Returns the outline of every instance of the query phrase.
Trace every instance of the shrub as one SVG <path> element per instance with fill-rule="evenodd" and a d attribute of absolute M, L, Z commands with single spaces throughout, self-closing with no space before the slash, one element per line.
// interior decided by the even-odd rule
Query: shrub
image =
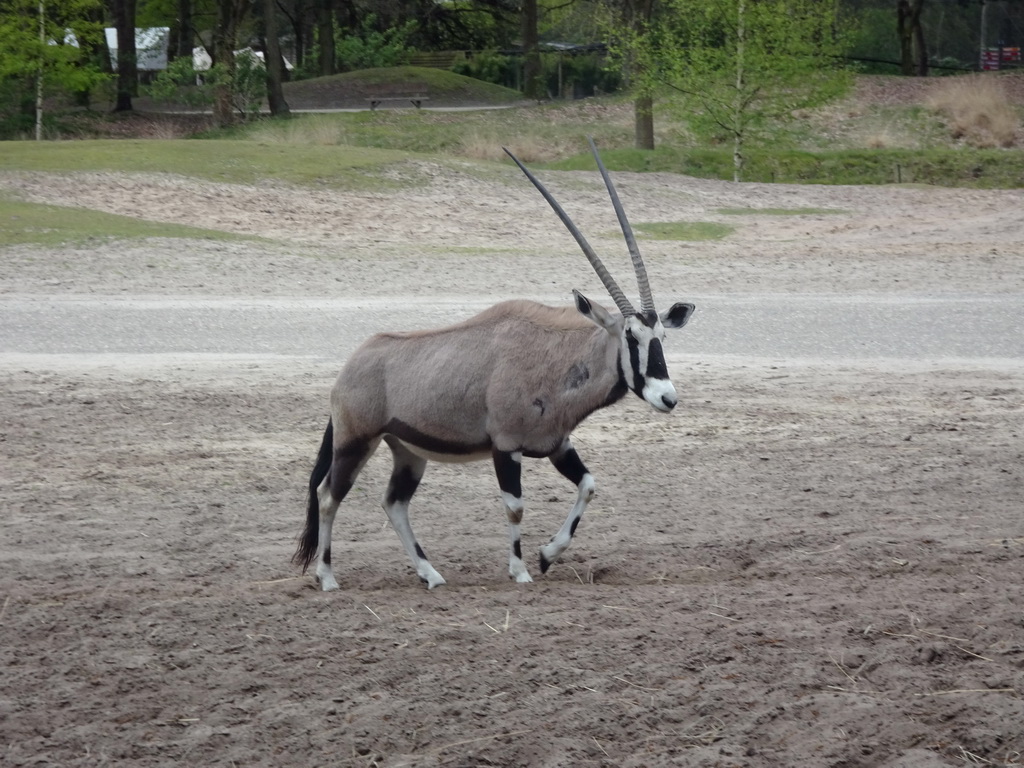
<path fill-rule="evenodd" d="M 484 51 L 475 54 L 468 58 L 457 60 L 451 70 L 457 74 L 492 83 L 513 88 L 518 88 L 518 64 L 512 57 L 491 51 Z"/>
<path fill-rule="evenodd" d="M 375 14 L 368 14 L 351 34 L 336 29 L 335 36 L 335 51 L 337 66 L 341 72 L 361 69 L 394 67 L 407 63 L 414 50 L 406 43 L 417 27 L 417 23 L 410 20 L 401 26 L 379 31 L 375 29 L 376 19 Z"/>

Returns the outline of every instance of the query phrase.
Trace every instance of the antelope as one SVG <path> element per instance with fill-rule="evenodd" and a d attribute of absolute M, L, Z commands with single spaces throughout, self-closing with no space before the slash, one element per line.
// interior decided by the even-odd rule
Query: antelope
<path fill-rule="evenodd" d="M 630 390 L 660 412 L 671 412 L 678 398 L 668 373 L 662 346 L 666 328 L 681 328 L 694 312 L 694 304 L 680 302 L 658 315 L 644 264 L 616 190 L 591 139 L 590 145 L 626 241 L 638 283 L 641 306 L 637 312 L 575 224 L 541 182 L 506 147 L 505 151 L 537 188 L 578 243 L 619 310 L 618 316 L 573 289 L 575 307 L 552 307 L 525 300 L 504 301 L 463 322 L 433 330 L 376 334 L 361 345 L 345 364 L 331 392 L 331 414 L 309 482 L 307 517 L 293 561 L 305 571 L 316 558 L 315 575 L 323 591 L 339 589 L 332 568 L 331 535 L 337 509 L 381 440 L 392 452 L 393 468 L 382 505 L 419 577 L 430 590 L 446 582 L 429 562 L 410 525 L 408 508 L 429 461 L 460 462 L 492 459 L 508 523 L 510 578 L 522 583 L 533 581 L 520 551 L 520 524 L 524 513 L 520 472 L 523 458 L 548 458 L 557 471 L 577 487 L 577 498 L 561 528 L 539 551 L 539 569 L 544 574 L 568 547 L 587 506 L 595 495 L 595 482 L 573 446 L 570 434 L 587 416 L 620 400 Z"/>

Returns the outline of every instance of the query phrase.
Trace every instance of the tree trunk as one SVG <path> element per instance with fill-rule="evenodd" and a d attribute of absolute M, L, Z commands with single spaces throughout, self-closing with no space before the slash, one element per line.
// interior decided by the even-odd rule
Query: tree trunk
<path fill-rule="evenodd" d="M 174 58 L 182 58 L 191 57 L 194 44 L 194 31 L 192 19 L 192 0 L 177 0 L 177 24 L 174 32 L 175 36 L 173 54 Z"/>
<path fill-rule="evenodd" d="M 267 76 L 267 96 L 270 113 L 275 116 L 287 116 L 291 113 L 284 96 L 282 84 L 284 77 L 285 69 L 280 47 L 277 27 L 276 6 L 275 0 L 263 0 L 263 17 L 265 38 L 264 53 Z"/>
<path fill-rule="evenodd" d="M 42 60 L 41 58 L 36 77 L 35 128 L 35 141 L 42 141 L 42 134 L 44 94 L 44 72 Z M 39 27 L 40 45 L 45 45 L 46 38 L 45 33 L 45 12 L 43 0 L 39 0 L 38 5 L 38 21 Z"/>
<path fill-rule="evenodd" d="M 653 92 L 645 74 L 644 64 L 636 61 L 635 59 L 627 66 L 632 71 L 627 73 L 629 78 L 633 80 L 636 93 L 634 104 L 635 145 L 637 149 L 651 150 L 655 148 L 653 109 Z M 654 11 L 655 0 L 638 0 L 625 6 L 625 23 L 641 36 L 648 30 Z"/>
<path fill-rule="evenodd" d="M 229 126 L 235 122 L 234 97 L 234 83 L 236 68 L 234 53 L 236 46 L 237 33 L 245 8 L 244 4 L 235 0 L 218 0 L 217 22 L 213 35 L 213 44 L 211 54 L 213 64 L 222 70 L 214 90 L 213 118 L 215 126 L 222 127 Z"/>
<path fill-rule="evenodd" d="M 917 11 L 914 17 L 914 30 L 915 52 L 917 60 L 916 72 L 919 77 L 924 77 L 928 76 L 929 68 L 928 53 L 923 26 L 920 19 L 923 0 L 918 0 L 917 4 Z"/>
<path fill-rule="evenodd" d="M 132 99 L 137 94 L 138 80 L 137 57 L 135 38 L 136 0 L 111 0 L 111 12 L 115 22 L 117 41 L 117 62 L 116 99 L 114 111 L 129 111 L 133 110 Z"/>
<path fill-rule="evenodd" d="M 635 145 L 637 149 L 648 150 L 653 150 L 655 146 L 653 115 L 653 98 L 650 94 L 638 95 L 634 102 L 635 132 Z"/>
<path fill-rule="evenodd" d="M 334 41 L 333 5 L 331 0 L 317 0 L 316 7 L 316 38 L 319 50 L 319 75 L 324 76 L 335 74 L 336 64 Z"/>
<path fill-rule="evenodd" d="M 521 34 L 524 57 L 523 80 L 523 92 L 526 97 L 532 99 L 541 99 L 545 96 L 541 75 L 541 65 L 539 49 L 538 18 L 538 7 L 537 0 L 523 0 L 521 12 Z"/>
<path fill-rule="evenodd" d="M 742 151 L 743 146 L 745 117 L 743 113 L 743 100 L 745 96 L 746 35 L 745 0 L 739 0 L 737 11 L 737 47 L 736 51 L 735 106 L 733 118 L 734 148 L 733 152 L 734 174 L 734 182 L 741 182 L 744 162 Z"/>
<path fill-rule="evenodd" d="M 921 18 L 924 0 L 898 0 L 897 7 L 897 29 L 900 45 L 901 73 L 906 76 L 921 75 L 927 75 L 928 69 L 927 52 Z"/>

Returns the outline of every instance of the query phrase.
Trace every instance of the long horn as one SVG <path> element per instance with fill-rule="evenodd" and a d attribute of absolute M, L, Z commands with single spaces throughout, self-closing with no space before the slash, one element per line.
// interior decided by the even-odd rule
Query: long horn
<path fill-rule="evenodd" d="M 606 169 L 599 155 L 592 137 L 588 137 L 588 141 L 597 164 L 607 188 L 629 250 L 636 276 L 641 300 L 642 311 L 646 313 L 654 311 L 654 302 L 645 266 L 638 248 L 634 235 L 614 186 Z"/>
<path fill-rule="evenodd" d="M 578 243 L 620 311 L 625 316 L 635 314 L 635 310 L 623 292 L 616 283 L 601 260 L 580 231 L 552 195 L 524 164 L 507 148 L 503 147 L 505 151 L 541 193 Z"/>

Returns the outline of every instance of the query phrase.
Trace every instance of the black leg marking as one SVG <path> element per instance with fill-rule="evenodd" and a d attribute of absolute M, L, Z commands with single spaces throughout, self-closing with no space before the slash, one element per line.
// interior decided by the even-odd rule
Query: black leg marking
<path fill-rule="evenodd" d="M 390 480 L 386 497 L 386 504 L 391 505 L 397 502 L 407 502 L 411 499 L 419 485 L 421 477 L 415 473 L 411 467 L 405 466 L 395 469 Z"/>
<path fill-rule="evenodd" d="M 588 471 L 574 448 L 570 447 L 565 451 L 550 458 L 553 465 L 560 473 L 574 484 L 578 486 Z"/>
<path fill-rule="evenodd" d="M 522 497 L 521 476 L 522 469 L 520 462 L 515 460 L 510 452 L 494 450 L 493 455 L 493 460 L 500 490 L 518 499 Z"/>
<path fill-rule="evenodd" d="M 571 539 L 574 535 L 578 526 L 578 525 L 582 518 L 577 516 L 572 522 L 570 528 L 570 537 Z"/>
<path fill-rule="evenodd" d="M 424 551 L 418 542 L 415 545 L 415 550 L 416 554 L 420 559 L 424 560 L 428 559 Z"/>
<path fill-rule="evenodd" d="M 353 439 L 334 451 L 333 462 L 330 473 L 330 489 L 332 497 L 339 502 L 343 500 L 352 487 L 362 463 L 369 451 L 369 441 L 362 439 Z"/>
<path fill-rule="evenodd" d="M 522 555 L 521 544 L 520 540 L 516 539 L 513 544 L 513 553 L 517 558 L 522 559 Z"/>
<path fill-rule="evenodd" d="M 331 564 L 331 551 L 330 547 L 326 547 L 323 553 L 322 560 L 324 564 L 329 565 Z"/>
<path fill-rule="evenodd" d="M 540 564 L 540 569 L 542 574 L 546 573 L 550 567 L 551 563 L 544 555 L 542 550 L 539 558 Z"/>

